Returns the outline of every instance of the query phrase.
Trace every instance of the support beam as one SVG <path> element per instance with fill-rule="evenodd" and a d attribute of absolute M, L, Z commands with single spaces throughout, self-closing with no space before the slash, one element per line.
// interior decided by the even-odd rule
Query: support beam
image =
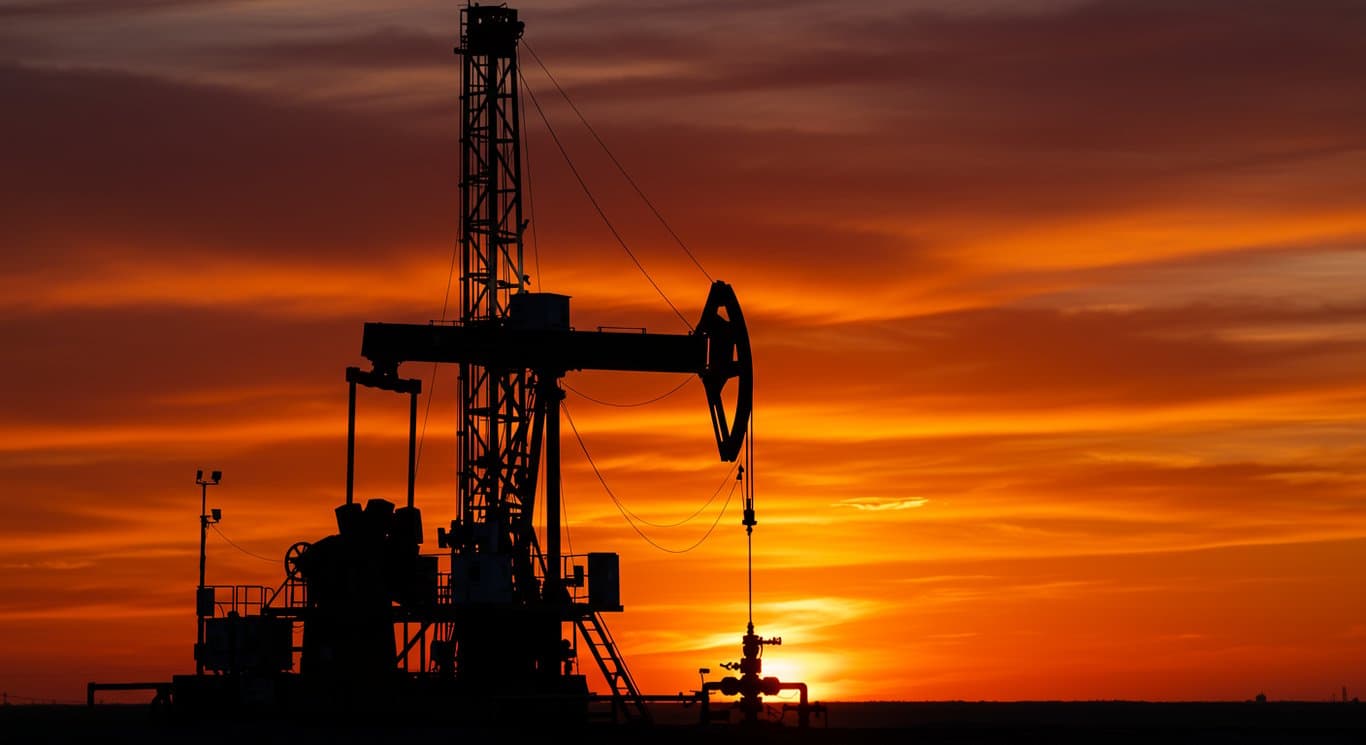
<path fill-rule="evenodd" d="M 410 403 L 410 415 L 408 445 L 407 500 L 407 508 L 413 509 L 415 501 L 416 448 L 417 442 L 416 429 L 418 392 L 414 390 L 409 393 Z"/>
<path fill-rule="evenodd" d="M 452 326 L 409 324 L 365 323 L 361 354 L 373 362 L 377 374 L 393 375 L 403 362 L 455 363 L 501 369 L 603 370 L 702 374 L 708 367 L 708 341 L 705 337 L 689 334 L 655 334 L 543 329 L 521 329 L 490 325 L 468 325 Z"/>
<path fill-rule="evenodd" d="M 355 447 L 356 439 L 356 401 L 357 383 L 355 377 L 350 373 L 354 368 L 348 368 L 347 375 L 349 389 L 348 400 L 347 460 L 346 467 L 345 500 L 347 505 L 353 504 L 354 500 Z"/>
<path fill-rule="evenodd" d="M 565 394 L 558 384 L 558 377 L 551 373 L 543 371 L 540 375 L 540 390 L 537 394 L 545 413 L 546 531 L 546 566 L 544 584 L 544 599 L 554 606 L 563 606 L 562 589 L 561 527 L 560 430 L 560 406 Z"/>

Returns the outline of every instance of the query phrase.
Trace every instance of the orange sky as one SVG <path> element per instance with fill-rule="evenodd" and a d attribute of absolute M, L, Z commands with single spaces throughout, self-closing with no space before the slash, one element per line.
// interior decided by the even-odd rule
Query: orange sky
<path fill-rule="evenodd" d="M 765 664 L 825 699 L 1305 698 L 1366 689 L 1366 447 L 1366 96 L 1366 14 L 1353 2 L 1102 0 L 722 3 L 610 1 L 521 3 L 531 42 L 712 274 L 735 285 L 752 329 L 757 370 L 756 624 L 786 642 Z M 226 471 L 211 496 L 233 541 L 267 558 L 328 533 L 343 486 L 346 365 L 356 364 L 363 321 L 421 322 L 439 316 L 456 220 L 456 3 L 274 0 L 19 0 L 0 4 L 0 326 L 7 350 L 0 371 L 0 687 L 14 695 L 80 699 L 85 680 L 157 679 L 192 669 L 198 466 Z M 693 688 L 698 668 L 736 657 L 744 619 L 743 535 L 734 503 L 711 541 L 681 557 L 654 551 L 623 522 L 570 439 L 565 443 L 566 493 L 574 549 L 621 552 L 626 612 L 610 622 L 638 680 L 652 692 Z M 700 387 L 692 383 L 661 403 L 638 409 L 604 408 L 573 392 L 567 403 L 594 457 L 629 508 L 659 523 L 686 517 L 722 482 Z M 529 118 L 539 289 L 574 295 L 574 322 L 683 330 L 594 217 L 539 123 Z M 528 62 L 526 76 L 610 214 L 674 302 L 696 317 L 707 287 Z M 364 394 L 358 494 L 402 495 L 402 403 Z M 439 370 L 417 495 L 430 533 L 450 515 L 454 370 Z M 573 373 L 566 382 L 587 396 L 620 402 L 654 397 L 681 377 Z M 210 581 L 275 583 L 281 571 L 210 536 Z M 686 527 L 648 530 L 663 546 L 689 546 L 716 517 L 715 504 Z"/>

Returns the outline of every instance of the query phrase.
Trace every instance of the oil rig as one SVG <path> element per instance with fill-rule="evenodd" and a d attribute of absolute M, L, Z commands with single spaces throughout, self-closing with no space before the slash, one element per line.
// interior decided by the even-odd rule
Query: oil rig
<path fill-rule="evenodd" d="M 522 113 L 518 53 L 524 26 L 514 8 L 470 5 L 461 10 L 461 150 L 458 320 L 425 324 L 365 323 L 360 351 L 369 366 L 345 369 L 349 392 L 345 500 L 335 511 L 337 533 L 289 547 L 280 586 L 199 586 L 196 674 L 175 676 L 163 694 L 176 710 L 195 712 L 260 709 L 279 712 L 404 711 L 486 723 L 519 720 L 586 721 L 594 715 L 620 722 L 650 722 L 652 701 L 698 705 L 700 722 L 765 722 L 764 697 L 790 690 L 800 693 L 800 703 L 785 706 L 803 727 L 825 708 L 807 700 L 806 685 L 762 676 L 762 651 L 782 640 L 758 636 L 751 618 L 741 641 L 741 659 L 723 664 L 737 674 L 684 693 L 654 695 L 640 691 L 604 618 L 622 609 L 618 553 L 565 554 L 561 545 L 561 381 L 569 371 L 592 370 L 696 374 L 704 387 L 719 458 L 752 468 L 751 422 L 754 379 L 749 334 L 733 287 L 715 280 L 691 334 L 577 330 L 571 325 L 569 296 L 530 290 L 523 259 Z M 423 553 L 424 517 L 415 500 L 417 413 L 422 381 L 401 375 L 404 363 L 444 363 L 459 366 L 456 515 L 436 529 L 437 552 Z M 408 399 L 407 502 L 354 499 L 357 387 L 386 391 Z M 745 530 L 751 535 L 755 524 L 753 483 L 742 466 Z M 607 690 L 592 694 L 580 664 L 590 657 Z M 542 500 L 544 546 L 532 519 Z M 736 700 L 720 708 L 712 696 Z"/>

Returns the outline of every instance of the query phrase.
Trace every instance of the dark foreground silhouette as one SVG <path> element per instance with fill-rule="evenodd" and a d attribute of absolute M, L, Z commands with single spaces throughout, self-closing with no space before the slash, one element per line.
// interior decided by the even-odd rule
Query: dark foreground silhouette
<path fill-rule="evenodd" d="M 1144 743 L 1233 743 L 1255 745 L 1265 743 L 1358 744 L 1366 742 L 1366 705 L 1347 703 L 1184 703 L 1084 702 L 997 703 L 944 702 L 833 703 L 829 708 L 829 727 L 801 730 L 791 727 L 695 726 L 696 710 L 673 706 L 655 707 L 657 724 L 649 728 L 607 725 L 554 730 L 554 737 L 563 742 L 628 743 L 794 742 L 803 743 Z M 322 744 L 495 742 L 518 734 L 513 728 L 473 729 L 441 723 L 439 716 L 427 722 L 358 720 L 308 721 L 227 718 L 177 719 L 143 706 L 13 706 L 0 708 L 0 743 L 116 742 L 155 745 L 174 743 Z"/>

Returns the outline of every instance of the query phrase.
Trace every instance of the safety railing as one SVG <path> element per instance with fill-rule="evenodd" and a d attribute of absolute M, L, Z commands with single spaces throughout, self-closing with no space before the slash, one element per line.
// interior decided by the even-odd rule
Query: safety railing
<path fill-rule="evenodd" d="M 307 607 L 308 600 L 306 583 L 296 576 L 288 578 L 273 590 L 266 602 L 265 606 L 275 611 L 299 611 Z"/>
<path fill-rule="evenodd" d="M 233 613 L 240 616 L 259 615 L 267 605 L 274 589 L 261 585 L 215 585 L 206 587 L 214 592 L 214 616 L 226 616 Z"/>

